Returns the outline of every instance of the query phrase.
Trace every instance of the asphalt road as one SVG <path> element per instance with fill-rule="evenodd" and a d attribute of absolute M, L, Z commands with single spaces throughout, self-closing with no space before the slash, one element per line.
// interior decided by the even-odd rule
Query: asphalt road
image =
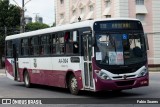
<path fill-rule="evenodd" d="M 88 107 L 88 106 L 97 107 L 105 107 L 107 106 L 112 107 L 116 106 L 113 104 L 117 104 L 121 102 L 122 101 L 126 100 L 126 102 L 130 100 L 132 100 L 132 98 L 139 99 L 148 98 L 146 99 L 155 98 L 159 98 L 160 100 L 160 86 L 159 82 L 160 78 L 160 73 L 150 73 L 150 85 L 147 87 L 145 87 L 134 89 L 122 91 L 121 93 L 105 92 L 101 92 L 95 93 L 86 91 L 82 91 L 79 96 L 71 95 L 67 89 L 51 87 L 47 86 L 36 85 L 32 88 L 26 88 L 23 84 L 23 83 L 16 82 L 9 79 L 3 75 L 0 75 L 0 98 L 54 98 L 55 101 L 57 98 L 63 98 L 56 101 L 59 101 L 60 102 L 57 106 L 57 104 L 51 105 L 45 105 L 46 106 L 70 107 L 75 106 L 82 106 L 82 104 L 62 104 L 64 103 L 61 104 L 61 100 L 63 103 L 65 99 L 67 101 L 65 102 L 72 100 L 74 102 L 76 102 L 78 100 L 87 100 L 91 102 L 91 104 L 83 104 L 83 106 Z M 131 106 L 138 107 L 151 107 L 151 104 L 127 104 L 120 104 L 117 106 L 124 107 L 128 106 L 133 107 Z M 160 105 L 153 104 L 152 106 L 157 107 L 159 107 Z M 105 104 L 105 102 L 108 102 L 112 104 Z M 16 105 L 11 105 L 14 107 L 14 106 L 17 107 Z M 38 106 L 36 105 L 34 105 L 34 107 Z M 44 105 L 43 105 L 40 106 L 44 107 Z M 67 100 L 68 99 L 69 99 L 71 100 Z"/>

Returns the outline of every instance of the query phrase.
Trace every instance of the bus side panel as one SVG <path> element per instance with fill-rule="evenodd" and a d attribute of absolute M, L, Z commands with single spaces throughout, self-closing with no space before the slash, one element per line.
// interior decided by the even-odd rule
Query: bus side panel
<path fill-rule="evenodd" d="M 80 90 L 84 89 L 83 88 L 82 75 L 82 74 L 81 70 L 77 70 L 79 71 L 75 71 L 74 73 L 77 80 L 78 86 L 79 91 Z"/>
<path fill-rule="evenodd" d="M 62 87 L 66 87 L 66 83 L 67 83 L 66 79 L 66 75 L 68 71 L 69 71 L 73 72 L 75 76 L 77 79 L 78 80 L 79 80 L 79 77 L 81 77 L 80 65 L 79 61 L 78 63 L 72 62 L 71 61 L 71 57 L 52 57 L 52 66 L 54 67 L 52 67 L 54 74 L 56 70 L 57 71 L 58 71 L 56 75 L 57 75 L 58 78 L 57 79 L 58 86 Z M 83 82 L 79 81 L 78 82 L 80 88 L 82 87 L 82 83 Z"/>
<path fill-rule="evenodd" d="M 52 86 L 63 87 L 65 88 L 66 86 L 66 75 L 68 71 L 73 71 L 74 74 L 77 79 L 78 84 L 78 88 L 81 89 L 83 88 L 81 72 L 80 67 L 80 63 L 74 63 L 70 62 L 70 57 L 36 57 L 38 58 L 34 57 L 36 58 L 19 58 L 19 68 L 20 80 L 23 81 L 23 77 L 24 71 L 25 68 L 28 72 L 30 76 L 30 82 L 35 84 L 39 84 Z M 68 63 L 63 63 L 63 60 L 61 63 L 61 59 L 67 59 L 68 61 Z M 52 58 L 52 62 L 51 60 Z"/>
<path fill-rule="evenodd" d="M 67 70 L 63 71 L 59 70 L 54 70 L 52 71 L 44 71 L 45 73 L 45 77 L 46 75 L 45 80 L 45 84 L 50 86 L 54 86 L 66 88 L 67 83 L 66 78 L 67 73 L 68 71 Z M 77 71 L 73 71 L 74 74 L 77 80 L 78 84 L 78 88 L 81 89 L 83 88 L 82 80 L 81 71 L 79 70 Z"/>
<path fill-rule="evenodd" d="M 53 86 L 61 87 L 65 87 L 65 76 L 67 71 L 65 70 L 57 69 L 56 65 L 53 70 L 52 68 L 53 64 L 52 66 L 51 59 L 53 58 L 49 57 L 41 57 L 37 58 L 20 58 L 19 61 L 19 71 L 21 76 L 19 77 L 21 77 L 21 81 L 23 81 L 23 73 L 25 68 L 29 73 L 30 77 L 30 82 L 35 84 L 39 84 Z"/>
<path fill-rule="evenodd" d="M 5 58 L 5 68 L 7 73 L 10 73 L 8 74 L 14 77 L 13 67 L 12 62 L 13 64 L 12 60 L 13 62 L 13 58 Z"/>
<path fill-rule="evenodd" d="M 65 85 L 65 77 L 66 71 L 55 70 L 51 70 L 51 71 L 45 73 L 46 78 L 45 79 L 45 84 L 51 86 L 63 87 L 64 89 Z"/>
<path fill-rule="evenodd" d="M 23 69 L 18 68 L 19 78 L 20 78 L 20 82 L 23 82 L 24 81 L 23 74 Z"/>

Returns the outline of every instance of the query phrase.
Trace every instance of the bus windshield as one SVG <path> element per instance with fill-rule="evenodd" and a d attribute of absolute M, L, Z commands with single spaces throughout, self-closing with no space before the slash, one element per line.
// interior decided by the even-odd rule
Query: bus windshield
<path fill-rule="evenodd" d="M 94 36 L 96 36 L 96 43 L 95 52 L 96 60 L 100 63 L 98 64 L 115 65 L 126 65 L 138 63 L 144 61 L 145 53 L 145 43 L 143 38 L 143 34 L 137 33 L 110 33 L 104 34 L 98 33 Z"/>

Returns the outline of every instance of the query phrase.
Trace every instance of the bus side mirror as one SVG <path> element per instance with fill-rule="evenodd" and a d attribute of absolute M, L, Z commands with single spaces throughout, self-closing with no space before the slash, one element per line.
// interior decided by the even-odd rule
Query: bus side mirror
<path fill-rule="evenodd" d="M 148 49 L 149 51 L 149 47 L 147 34 L 144 34 L 145 42 L 147 51 Z"/>

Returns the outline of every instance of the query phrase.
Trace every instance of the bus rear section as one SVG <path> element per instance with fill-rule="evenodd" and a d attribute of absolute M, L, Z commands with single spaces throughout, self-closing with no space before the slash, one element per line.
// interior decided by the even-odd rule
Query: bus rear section
<path fill-rule="evenodd" d="M 95 81 L 95 85 L 96 91 L 107 90 L 119 90 L 130 89 L 149 85 L 149 77 L 147 59 L 147 45 L 144 34 L 141 22 L 136 20 L 116 20 L 112 21 L 103 21 L 95 22 L 94 25 L 94 29 L 95 33 L 94 37 L 94 56 L 92 59 L 93 73 L 93 77 Z"/>
<path fill-rule="evenodd" d="M 5 59 L 5 64 L 6 76 L 11 79 L 17 81 L 21 80 L 20 79 L 18 73 L 19 75 L 18 71 L 19 67 L 18 69 L 18 61 L 17 63 L 18 59 L 18 52 L 17 54 L 18 50 L 18 45 L 17 40 L 9 40 L 5 42 L 5 54 L 6 52 Z"/>

